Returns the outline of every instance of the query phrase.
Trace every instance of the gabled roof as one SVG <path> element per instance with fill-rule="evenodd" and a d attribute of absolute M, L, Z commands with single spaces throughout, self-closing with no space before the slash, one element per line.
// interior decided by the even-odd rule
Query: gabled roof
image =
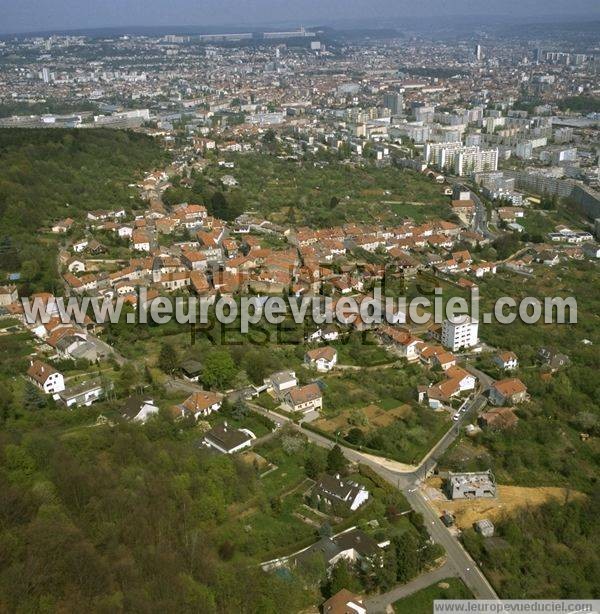
<path fill-rule="evenodd" d="M 363 607 L 363 598 L 355 594 L 344 588 L 323 603 L 322 608 L 323 614 L 356 614 L 357 610 L 356 606 Z"/>
<path fill-rule="evenodd" d="M 222 395 L 208 391 L 198 391 L 189 396 L 181 405 L 182 408 L 194 414 L 205 411 L 213 405 L 222 401 Z"/>
<path fill-rule="evenodd" d="M 325 346 L 310 350 L 306 352 L 306 356 L 310 361 L 315 362 L 321 359 L 326 360 L 330 362 L 334 359 L 337 354 L 337 352 L 333 347 L 329 346 Z"/>
<path fill-rule="evenodd" d="M 150 398 L 137 396 L 130 396 L 125 402 L 121 410 L 122 415 L 130 419 L 134 419 L 145 405 L 154 405 L 154 401 Z"/>
<path fill-rule="evenodd" d="M 510 379 L 499 380 L 493 384 L 493 388 L 504 397 L 510 397 L 516 394 L 522 393 L 527 391 L 525 384 L 520 380 L 516 378 L 508 378 Z"/>
<path fill-rule="evenodd" d="M 324 474 L 316 484 L 316 489 L 341 501 L 348 502 L 352 501 L 361 490 L 361 487 L 347 480 L 342 479 L 339 475 Z"/>
<path fill-rule="evenodd" d="M 287 394 L 294 405 L 306 403 L 321 398 L 322 394 L 320 388 L 315 382 L 304 386 L 291 389 Z"/>
<path fill-rule="evenodd" d="M 44 384 L 51 375 L 58 372 L 54 367 L 43 362 L 38 360 L 34 360 L 30 366 L 27 371 L 27 375 L 32 379 L 39 384 L 43 386 Z"/>

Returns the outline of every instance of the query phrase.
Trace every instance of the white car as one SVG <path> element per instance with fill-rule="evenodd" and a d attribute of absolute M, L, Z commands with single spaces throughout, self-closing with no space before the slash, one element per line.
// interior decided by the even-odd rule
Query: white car
<path fill-rule="evenodd" d="M 460 415 L 459 413 L 455 413 L 452 417 L 453 422 L 454 421 L 458 421 L 460 417 Z"/>

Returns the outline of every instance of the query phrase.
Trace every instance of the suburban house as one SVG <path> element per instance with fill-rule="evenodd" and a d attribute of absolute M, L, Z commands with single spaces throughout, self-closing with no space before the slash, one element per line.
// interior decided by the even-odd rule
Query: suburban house
<path fill-rule="evenodd" d="M 86 264 L 84 259 L 76 257 L 73 257 L 68 260 L 67 264 L 67 268 L 70 273 L 81 273 L 86 271 Z"/>
<path fill-rule="evenodd" d="M 33 360 L 28 368 L 27 375 L 30 380 L 46 394 L 51 394 L 57 399 L 58 393 L 63 392 L 65 388 L 63 375 L 50 365 L 38 360 Z"/>
<path fill-rule="evenodd" d="M 508 351 L 504 351 L 495 355 L 492 360 L 498 367 L 504 370 L 512 370 L 518 368 L 518 359 L 515 353 Z"/>
<path fill-rule="evenodd" d="M 456 380 L 459 386 L 461 392 L 475 389 L 477 378 L 466 370 L 459 366 L 452 366 L 446 370 L 446 377 L 452 380 Z"/>
<path fill-rule="evenodd" d="M 363 598 L 353 593 L 346 589 L 342 589 L 326 601 L 321 606 L 323 614 L 366 614 L 367 610 L 364 606 Z"/>
<path fill-rule="evenodd" d="M 308 413 L 312 411 L 316 411 L 322 408 L 322 395 L 321 390 L 315 382 L 301 387 L 290 388 L 284 395 L 284 403 L 293 411 L 299 411 L 304 413 Z"/>
<path fill-rule="evenodd" d="M 125 403 L 121 411 L 121 415 L 125 420 L 144 423 L 152 416 L 158 414 L 159 410 L 152 399 L 144 397 L 132 396 Z"/>
<path fill-rule="evenodd" d="M 202 372 L 202 365 L 200 362 L 190 359 L 181 363 L 179 368 L 181 372 L 183 378 L 189 381 L 194 382 L 198 381 Z"/>
<path fill-rule="evenodd" d="M 564 354 L 560 353 L 548 348 L 543 347 L 539 349 L 538 355 L 540 359 L 545 365 L 549 366 L 552 371 L 556 371 L 560 369 L 569 365 L 570 359 Z"/>
<path fill-rule="evenodd" d="M 70 218 L 66 218 L 66 219 L 55 222 L 51 228 L 51 232 L 59 234 L 63 234 L 69 231 L 74 224 L 74 220 Z"/>
<path fill-rule="evenodd" d="M 247 429 L 230 428 L 226 421 L 216 425 L 205 434 L 203 440 L 203 444 L 225 454 L 232 454 L 251 446 L 252 441 L 256 438 L 253 432 Z"/>
<path fill-rule="evenodd" d="M 297 565 L 313 558 L 315 554 L 322 554 L 329 569 L 342 559 L 346 560 L 352 563 L 358 563 L 365 567 L 375 564 L 380 567 L 382 556 L 382 548 L 387 546 L 389 542 L 379 544 L 370 536 L 356 527 L 332 537 L 324 537 L 314 544 L 293 557 L 292 561 Z"/>
<path fill-rule="evenodd" d="M 455 355 L 450 352 L 442 352 L 433 356 L 433 361 L 434 365 L 438 365 L 445 371 L 456 365 L 456 359 Z"/>
<path fill-rule="evenodd" d="M 422 340 L 417 337 L 412 336 L 410 333 L 390 326 L 387 326 L 382 329 L 382 335 L 385 341 L 389 341 L 398 351 L 401 356 L 410 362 L 420 359 L 417 349 Z"/>
<path fill-rule="evenodd" d="M 427 400 L 429 406 L 433 409 L 441 409 L 446 404 L 450 403 L 451 399 L 459 395 L 461 391 L 459 382 L 457 380 L 447 379 L 437 384 L 433 384 L 429 386 L 418 386 L 418 401 L 421 403 Z"/>
<path fill-rule="evenodd" d="M 456 397 L 467 391 L 474 390 L 476 383 L 476 377 L 471 374 L 461 367 L 454 365 L 445 370 L 446 379 L 436 384 L 432 384 L 428 386 L 419 386 L 417 391 L 418 393 L 418 401 L 423 402 L 427 399 L 428 405 L 433 409 L 439 409 L 450 402 L 452 398 Z"/>
<path fill-rule="evenodd" d="M 146 231 L 139 229 L 135 229 L 132 234 L 132 246 L 134 250 L 138 251 L 142 251 L 149 252 L 150 250 L 151 241 L 150 237 Z"/>
<path fill-rule="evenodd" d="M 282 372 L 277 372 L 271 375 L 270 380 L 270 384 L 276 397 L 282 399 L 287 391 L 298 386 L 298 381 L 294 371 L 280 371 Z"/>
<path fill-rule="evenodd" d="M 337 352 L 331 345 L 322 347 L 307 351 L 305 354 L 304 360 L 306 364 L 312 367 L 316 367 L 317 371 L 322 372 L 330 371 L 337 363 Z"/>
<path fill-rule="evenodd" d="M 77 253 L 81 253 L 82 252 L 87 248 L 88 244 L 89 243 L 87 239 L 83 239 L 73 243 L 72 248 L 73 252 Z"/>
<path fill-rule="evenodd" d="M 328 474 L 324 474 L 315 485 L 314 491 L 319 501 L 325 501 L 328 505 L 341 504 L 346 505 L 351 511 L 355 511 L 369 499 L 369 492 L 363 486 L 351 481 L 343 479 L 337 474 L 333 476 Z"/>
<path fill-rule="evenodd" d="M 340 334 L 337 328 L 333 324 L 324 327 L 318 328 L 312 332 L 307 335 L 306 339 L 308 342 L 323 341 L 335 341 L 339 338 Z"/>
<path fill-rule="evenodd" d="M 490 387 L 490 399 L 491 403 L 497 406 L 512 405 L 528 400 L 529 396 L 525 384 L 520 380 L 516 378 L 512 378 L 497 381 Z"/>
<path fill-rule="evenodd" d="M 518 418 L 511 407 L 495 407 L 481 414 L 478 419 L 479 427 L 500 430 L 514 427 L 518 422 Z"/>
<path fill-rule="evenodd" d="M 495 478 L 490 470 L 482 472 L 458 473 L 449 472 L 445 482 L 445 490 L 448 498 L 452 500 L 459 499 L 487 498 L 496 497 L 496 487 Z"/>
<path fill-rule="evenodd" d="M 89 406 L 100 398 L 104 393 L 104 385 L 98 380 L 88 380 L 72 387 L 65 389 L 59 393 L 59 398 L 67 407 L 78 406 Z"/>
<path fill-rule="evenodd" d="M 188 416 L 192 416 L 197 420 L 202 416 L 207 416 L 221 408 L 222 402 L 222 395 L 208 391 L 199 391 L 192 394 L 181 404 L 172 407 L 171 411 L 176 418 L 182 418 Z"/>

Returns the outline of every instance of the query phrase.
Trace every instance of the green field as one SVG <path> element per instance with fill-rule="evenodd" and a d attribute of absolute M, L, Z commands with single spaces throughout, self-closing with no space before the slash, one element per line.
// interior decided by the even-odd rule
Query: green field
<path fill-rule="evenodd" d="M 471 599 L 472 595 L 469 590 L 460 579 L 454 578 L 447 578 L 441 582 L 421 590 L 393 604 L 394 610 L 397 614 L 431 614 L 433 610 L 433 601 L 443 599 Z M 440 587 L 440 584 L 448 584 L 447 588 Z"/>

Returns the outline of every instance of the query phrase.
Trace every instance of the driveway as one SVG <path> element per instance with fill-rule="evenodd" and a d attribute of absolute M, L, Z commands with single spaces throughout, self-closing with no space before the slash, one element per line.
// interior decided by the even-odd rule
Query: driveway
<path fill-rule="evenodd" d="M 440 567 L 434 570 L 422 574 L 408 583 L 398 586 L 383 594 L 370 597 L 365 600 L 365 604 L 368 614 L 377 614 L 387 612 L 393 603 L 425 588 L 441 581 L 447 578 L 457 576 L 456 570 L 448 561 Z"/>

